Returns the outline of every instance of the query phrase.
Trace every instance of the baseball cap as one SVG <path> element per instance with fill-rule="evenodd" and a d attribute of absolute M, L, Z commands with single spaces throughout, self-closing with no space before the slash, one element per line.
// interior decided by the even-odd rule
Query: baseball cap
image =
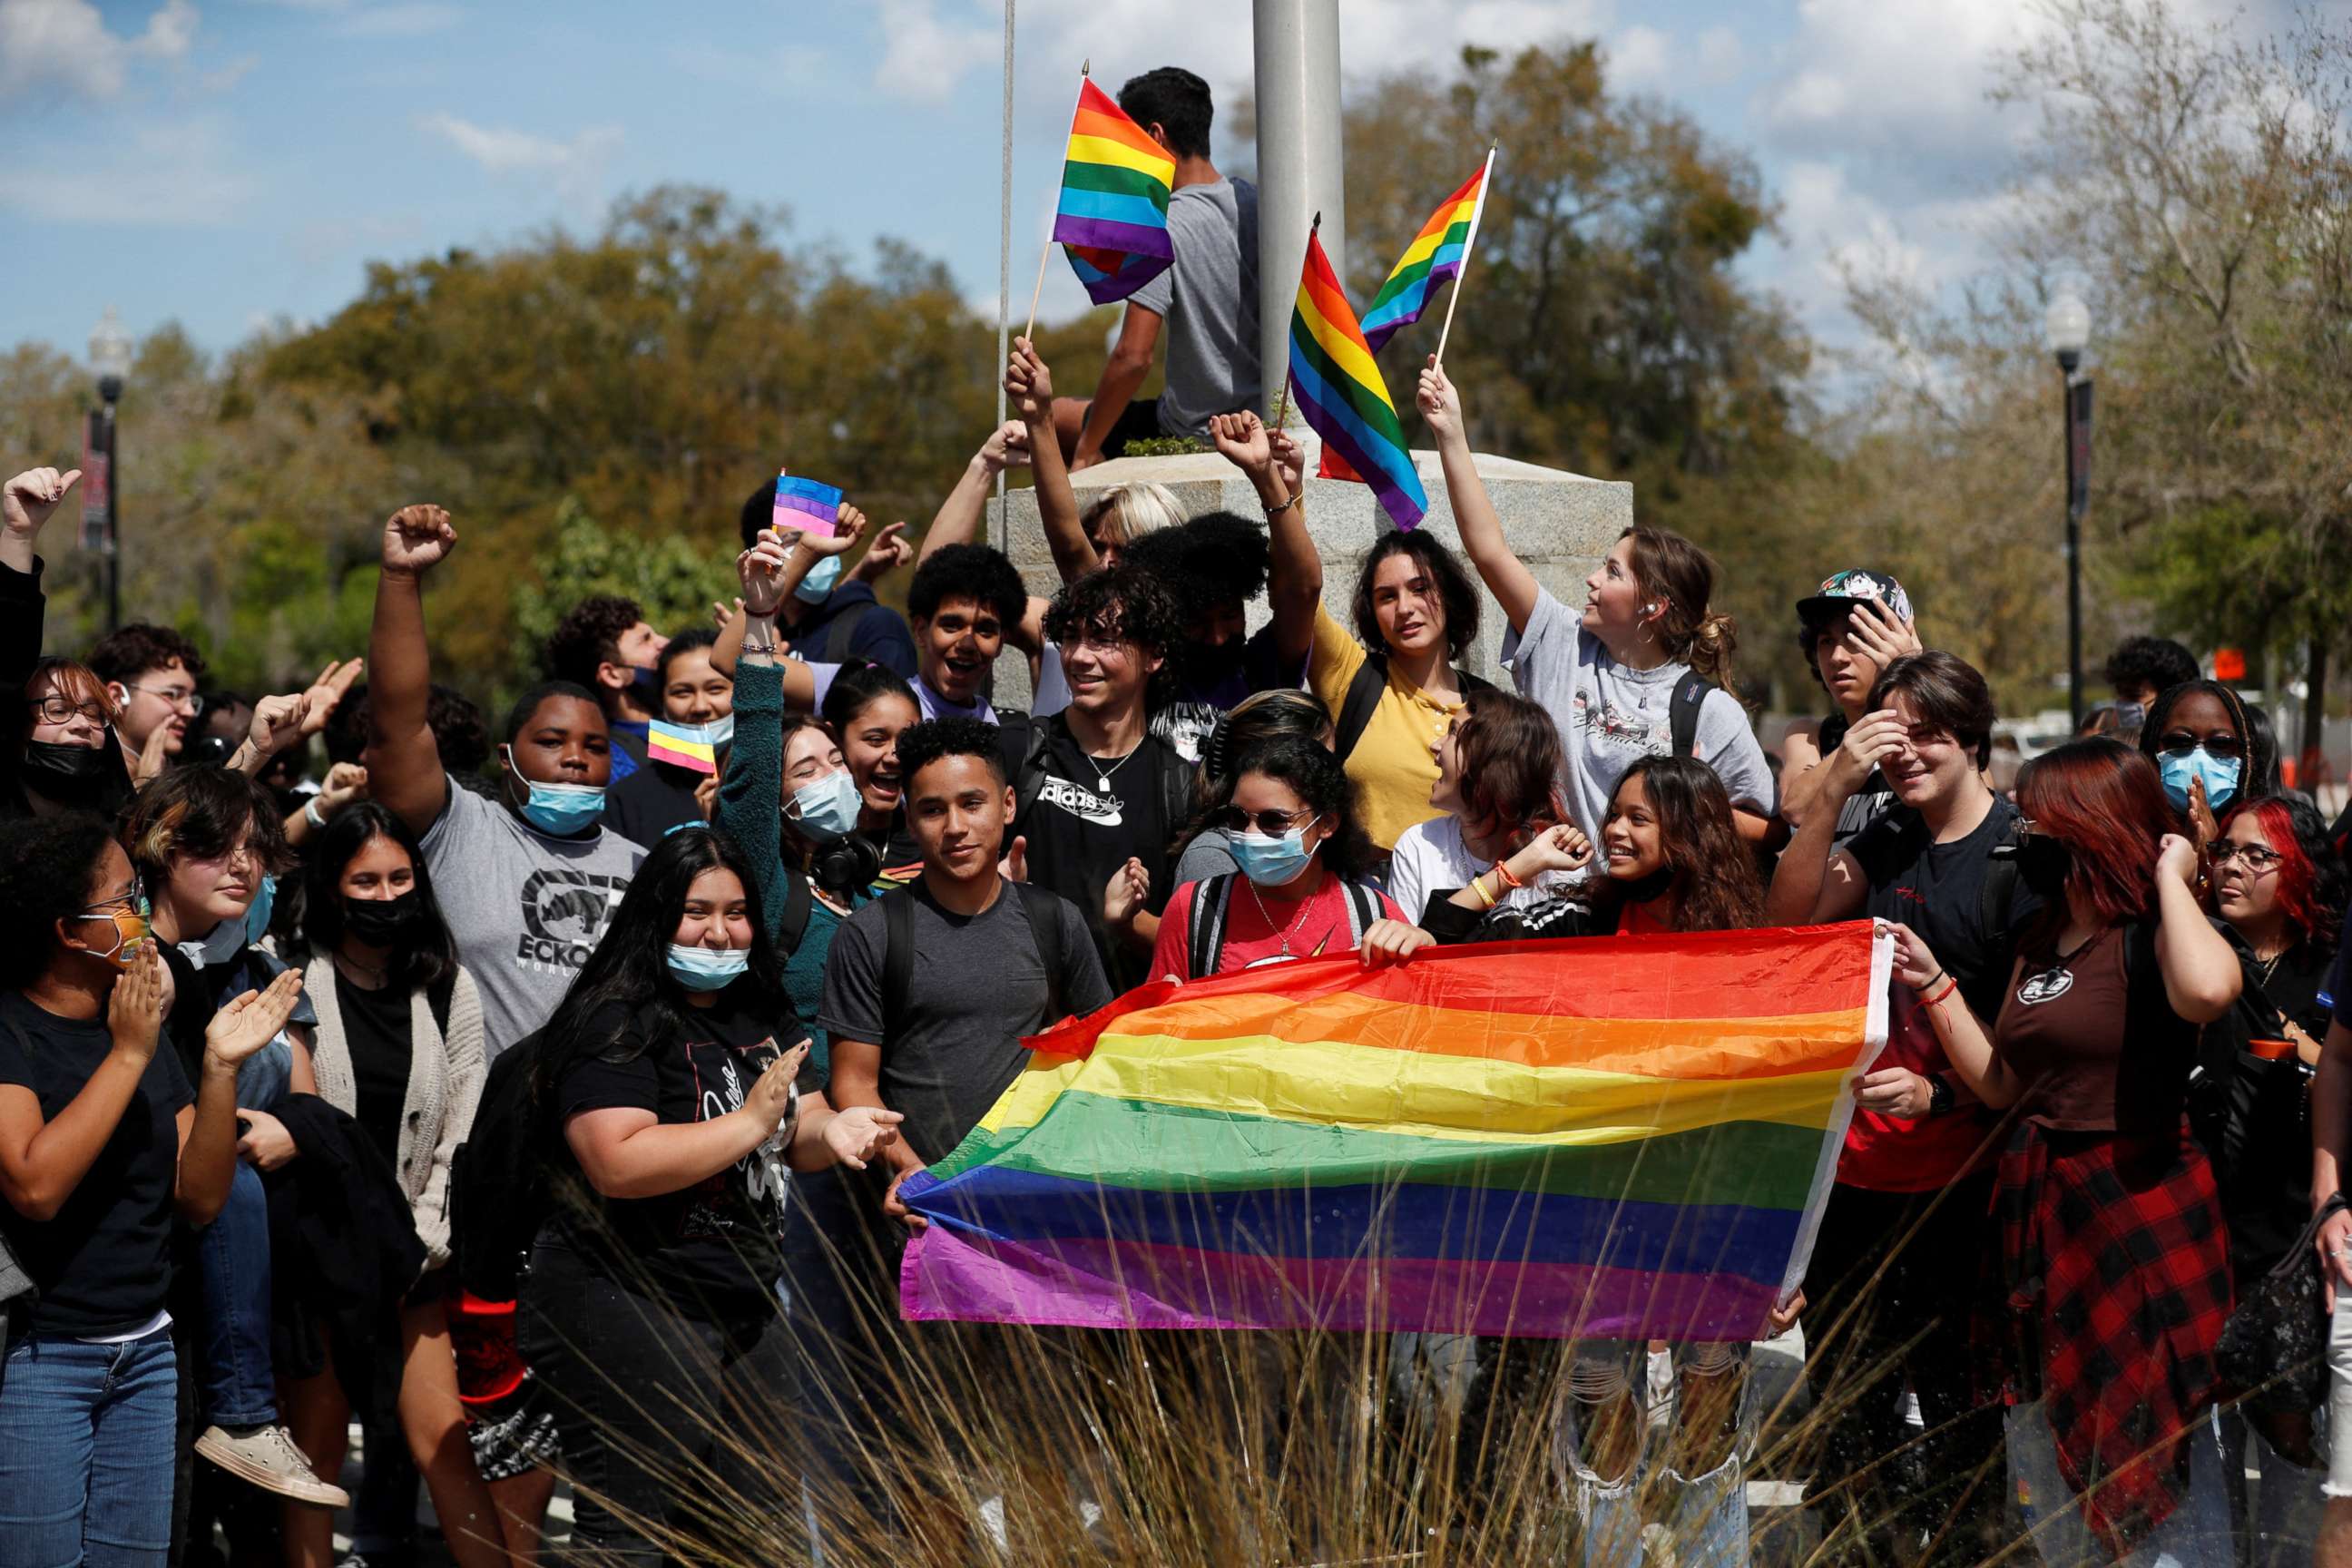
<path fill-rule="evenodd" d="M 1823 619 L 1849 606 L 1855 600 L 1876 600 L 1901 620 L 1911 621 L 1915 616 L 1906 593 L 1893 574 L 1861 568 L 1840 571 L 1823 581 L 1815 593 L 1798 601 L 1796 607 L 1800 617 L 1808 621 Z"/>

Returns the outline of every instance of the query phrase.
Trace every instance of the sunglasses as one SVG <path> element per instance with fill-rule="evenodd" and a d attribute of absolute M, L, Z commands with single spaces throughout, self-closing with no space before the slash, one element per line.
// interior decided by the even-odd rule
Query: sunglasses
<path fill-rule="evenodd" d="M 1289 812 L 1269 809 L 1254 812 L 1229 805 L 1209 815 L 1205 820 L 1209 826 L 1231 833 L 1245 832 L 1252 828 L 1267 837 L 1280 837 L 1290 830 L 1302 816 L 1312 819 L 1313 814 L 1308 807 Z"/>
<path fill-rule="evenodd" d="M 2240 736 L 2225 731 L 2218 731 L 2200 738 L 2184 731 L 2171 731 L 2162 736 L 2158 743 L 2160 752 L 2174 757 L 2186 757 L 2200 746 L 2211 756 L 2221 759 L 2235 759 L 2243 756 L 2244 745 Z"/>

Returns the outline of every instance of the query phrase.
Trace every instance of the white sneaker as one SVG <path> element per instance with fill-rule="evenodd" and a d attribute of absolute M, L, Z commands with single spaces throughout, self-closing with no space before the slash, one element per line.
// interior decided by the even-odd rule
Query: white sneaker
<path fill-rule="evenodd" d="M 283 1426 L 270 1424 L 238 1436 L 215 1425 L 207 1428 L 194 1446 L 197 1454 L 251 1484 L 302 1503 L 332 1509 L 345 1508 L 351 1500 L 346 1490 L 320 1479 Z"/>

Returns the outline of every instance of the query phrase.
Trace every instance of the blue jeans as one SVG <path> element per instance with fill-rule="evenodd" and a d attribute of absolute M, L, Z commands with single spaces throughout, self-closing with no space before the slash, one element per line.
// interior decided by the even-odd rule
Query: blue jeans
<path fill-rule="evenodd" d="M 164 1563 L 170 1543 L 177 1383 L 176 1359 L 168 1328 L 138 1341 L 105 1346 L 50 1336 L 28 1336 L 8 1345 L 0 1381 L 0 1568 L 99 1568 Z"/>
<path fill-rule="evenodd" d="M 204 1314 L 194 1335 L 202 1346 L 202 1408 L 206 1421 L 227 1426 L 268 1425 L 277 1421 L 271 1344 L 270 1242 L 266 1193 L 258 1172 L 240 1159 L 235 1165 L 230 1194 L 218 1217 L 198 1234 L 198 1249 Z"/>

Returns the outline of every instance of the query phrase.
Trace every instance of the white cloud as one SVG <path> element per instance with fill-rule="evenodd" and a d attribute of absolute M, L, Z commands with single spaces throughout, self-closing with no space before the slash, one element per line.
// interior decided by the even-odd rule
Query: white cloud
<path fill-rule="evenodd" d="M 1667 86 L 1675 66 L 1670 42 L 1664 33 L 1645 26 L 1636 25 L 1626 27 L 1609 40 L 1606 55 L 1608 81 L 1617 90 L 1640 91 L 1654 90 Z"/>
<path fill-rule="evenodd" d="M 200 15 L 191 0 L 168 0 L 149 16 L 143 30 L 133 36 L 116 36 L 90 0 L 0 0 L 0 96 L 41 97 L 61 92 L 110 100 L 122 92 L 130 65 L 138 60 L 179 61 L 189 53 Z"/>
<path fill-rule="evenodd" d="M 0 163 L 0 207 L 43 222 L 145 227 L 226 227 L 249 223 L 260 194 L 257 181 L 237 167 L 230 135 L 218 118 L 203 116 L 134 126 L 106 149 L 52 144 Z"/>
<path fill-rule="evenodd" d="M 1700 85 L 1717 85 L 1731 80 L 1740 73 L 1746 63 L 1746 48 L 1738 33 L 1729 26 L 1718 25 L 1707 28 L 1701 33 L 1697 41 L 1696 82 Z"/>
<path fill-rule="evenodd" d="M 786 43 L 763 52 L 751 52 L 707 40 L 675 43 L 665 53 L 674 69 L 703 80 L 750 89 L 778 97 L 803 95 L 831 80 L 836 69 L 824 50 L 811 46 Z"/>
<path fill-rule="evenodd" d="M 942 101 L 950 96 L 963 75 L 975 68 L 1001 60 L 1002 30 L 940 21 L 932 0 L 883 0 L 877 10 L 885 47 L 875 74 L 875 87 L 890 95 L 917 101 Z"/>
<path fill-rule="evenodd" d="M 576 207 L 592 208 L 601 204 L 604 172 L 624 142 L 624 132 L 616 125 L 589 127 L 565 142 L 510 128 L 485 127 L 446 112 L 423 115 L 417 123 L 427 133 L 446 142 L 494 176 L 532 175 L 550 179 L 564 202 Z"/>

